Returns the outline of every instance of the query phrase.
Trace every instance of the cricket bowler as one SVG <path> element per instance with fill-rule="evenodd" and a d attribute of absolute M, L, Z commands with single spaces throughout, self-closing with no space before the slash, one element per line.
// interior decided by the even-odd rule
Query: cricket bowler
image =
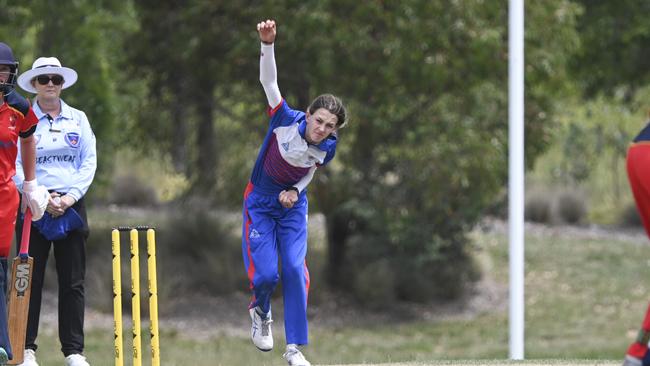
<path fill-rule="evenodd" d="M 271 304 L 271 296 L 281 277 L 283 290 L 286 345 L 286 351 L 283 356 L 290 366 L 310 366 L 298 347 L 308 344 L 307 299 L 310 279 L 305 259 L 307 250 L 307 224 L 308 202 L 306 189 L 318 167 L 324 166 L 334 158 L 338 140 L 336 132 L 346 124 L 346 110 L 339 98 L 329 94 L 319 95 L 304 112 L 292 109 L 279 93 L 274 52 L 274 43 L 276 36 L 276 22 L 268 19 L 256 25 L 261 42 L 260 79 L 268 102 L 269 126 L 244 194 L 242 241 L 243 258 L 253 296 L 249 309 L 252 322 L 251 335 L 254 345 L 262 351 L 269 351 L 273 348 Z M 278 258 L 282 264 L 282 274 L 278 274 Z"/>

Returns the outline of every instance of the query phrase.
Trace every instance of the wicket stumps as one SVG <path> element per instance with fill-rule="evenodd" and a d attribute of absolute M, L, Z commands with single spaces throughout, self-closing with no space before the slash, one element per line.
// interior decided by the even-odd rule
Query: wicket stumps
<path fill-rule="evenodd" d="M 152 366 L 160 366 L 159 342 L 158 315 L 155 236 L 155 229 L 145 226 L 137 226 L 135 227 L 120 227 L 112 229 L 112 261 L 113 283 L 114 331 L 114 346 L 115 366 L 123 366 L 124 360 L 123 352 L 121 283 L 120 231 L 126 231 L 130 232 L 131 272 L 131 283 L 133 332 L 133 366 L 142 366 L 140 310 L 140 297 L 139 238 L 138 231 L 146 231 L 147 239 L 147 258 L 150 324 Z"/>

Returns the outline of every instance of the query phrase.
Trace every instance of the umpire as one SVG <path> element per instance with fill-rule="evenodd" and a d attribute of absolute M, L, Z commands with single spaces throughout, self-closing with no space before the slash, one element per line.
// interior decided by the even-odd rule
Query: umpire
<path fill-rule="evenodd" d="M 58 320 L 61 349 L 67 366 L 89 366 L 83 353 L 84 347 L 84 326 L 86 253 L 85 248 L 89 231 L 87 222 L 84 198 L 94 178 L 97 163 L 95 137 L 85 113 L 66 104 L 60 97 L 62 90 L 71 86 L 77 81 L 77 74 L 72 68 L 64 67 L 56 57 L 40 57 L 33 64 L 32 68 L 19 76 L 18 83 L 21 88 L 37 95 L 32 107 L 38 119 L 35 135 L 37 139 L 36 177 L 49 191 L 52 198 L 42 219 L 34 223 L 30 241 L 29 254 L 35 259 L 28 320 L 24 366 L 37 366 L 36 357 L 38 328 L 45 271 L 50 250 L 53 246 L 58 282 Z M 17 173 L 15 179 L 19 183 L 23 178 L 20 154 L 17 160 Z"/>

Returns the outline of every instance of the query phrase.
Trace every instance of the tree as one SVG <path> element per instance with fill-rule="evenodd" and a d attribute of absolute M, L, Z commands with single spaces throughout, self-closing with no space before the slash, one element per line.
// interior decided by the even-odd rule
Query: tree
<path fill-rule="evenodd" d="M 503 3 L 450 3 L 442 1 L 363 2 L 330 1 L 294 8 L 288 26 L 297 38 L 277 45 L 281 67 L 308 75 L 309 84 L 287 77 L 292 84 L 282 90 L 297 90 L 313 95 L 315 91 L 334 91 L 348 101 L 353 117 L 349 129 L 341 132 L 342 148 L 334 166 L 319 173 L 317 179 L 322 182 L 314 187 L 318 206 L 327 216 L 328 225 L 330 282 L 335 286 L 354 287 L 356 275 L 388 259 L 394 278 L 395 298 L 424 300 L 434 297 L 452 297 L 461 294 L 463 284 L 475 275 L 466 251 L 465 232 L 473 226 L 507 181 L 507 11 Z M 576 7 L 567 1 L 528 4 L 527 73 L 528 88 L 526 116 L 527 161 L 529 166 L 548 143 L 554 118 L 552 90 L 560 94 L 565 88 L 567 58 L 578 38 L 573 30 Z M 300 102 L 308 97 L 289 95 L 289 100 Z M 285 86 L 287 78 L 280 70 L 280 83 Z M 322 29 L 316 35 L 308 29 Z"/>
<path fill-rule="evenodd" d="M 576 0 L 582 7 L 582 12 L 578 18 L 577 29 L 580 34 L 580 46 L 571 63 L 572 73 L 583 89 L 586 96 L 594 96 L 601 92 L 611 95 L 617 87 L 626 87 L 631 92 L 640 87 L 647 85 L 650 80 L 650 71 L 647 66 L 650 55 L 650 24 L 648 24 L 646 15 L 650 13 L 650 2 L 635 0 L 625 0 L 613 2 L 590 0 Z"/>
<path fill-rule="evenodd" d="M 119 115 L 124 109 L 125 104 L 119 92 L 120 82 L 124 80 L 124 76 L 120 71 L 123 56 L 115 49 L 120 49 L 121 38 L 134 23 L 130 17 L 130 3 L 119 1 L 104 1 L 100 3 L 91 0 L 77 1 L 67 4 L 63 12 L 60 2 L 49 0 L 29 0 L 16 5 L 2 7 L 2 18 L 7 20 L 7 32 L 2 31 L 9 36 L 8 42 L 17 44 L 17 56 L 21 62 L 21 70 L 29 69 L 34 59 L 41 56 L 56 56 L 63 64 L 76 70 L 79 75 L 79 81 L 73 87 L 63 92 L 62 97 L 67 103 L 86 112 L 98 141 L 98 170 L 92 192 L 99 195 L 107 186 L 112 170 L 112 154 L 118 143 L 119 137 L 117 131 L 123 117 Z"/>
<path fill-rule="evenodd" d="M 234 172 L 219 168 L 217 176 L 237 177 L 241 184 L 218 184 L 213 194 L 239 198 L 264 129 L 247 120 L 262 121 L 260 104 L 265 103 L 257 80 L 259 48 L 253 25 L 262 18 L 276 18 L 280 31 L 276 45 L 280 87 L 286 100 L 295 108 L 304 109 L 317 94 L 329 91 L 344 98 L 352 115 L 350 127 L 341 131 L 338 156 L 331 165 L 319 171 L 311 188 L 312 206 L 327 216 L 330 282 L 335 287 L 360 289 L 374 268 L 387 268 L 391 272 L 382 278 L 392 285 L 383 295 L 396 299 L 421 300 L 459 296 L 465 283 L 477 275 L 468 256 L 466 235 L 507 182 L 507 10 L 505 4 L 486 2 L 459 2 L 412 0 L 398 2 L 302 1 L 276 1 L 268 9 L 251 2 L 248 7 L 199 0 L 183 4 L 139 4 L 141 47 L 133 47 L 133 62 L 147 81 L 154 108 L 166 117 L 180 116 L 184 120 L 158 126 L 156 141 L 170 149 L 179 122 L 190 126 L 186 144 L 203 123 L 218 127 L 216 139 L 237 136 L 227 144 L 216 144 L 217 165 L 232 160 L 239 163 Z M 570 1 L 556 0 L 528 4 L 527 69 L 527 162 L 529 166 L 548 143 L 555 116 L 553 98 L 566 88 L 566 63 L 577 41 L 574 19 L 577 9 Z M 193 157 L 211 159 L 199 143 Z M 193 161 L 190 172 L 204 175 L 213 161 L 200 170 Z M 149 121 L 141 121 L 142 131 L 152 131 Z M 199 134 L 214 140 L 208 128 Z M 173 112 L 181 100 L 183 113 Z M 159 49 L 149 49 L 150 44 L 162 45 Z M 179 76 L 179 70 L 193 70 Z"/>
<path fill-rule="evenodd" d="M 207 200 L 215 199 L 220 160 L 220 136 L 214 125 L 222 119 L 232 119 L 232 107 L 225 102 L 247 97 L 241 92 L 233 99 L 229 93 L 244 80 L 251 84 L 254 79 L 249 72 L 256 61 L 255 50 L 241 47 L 253 30 L 254 23 L 249 16 L 250 10 L 236 3 L 225 1 L 164 2 L 141 1 L 137 3 L 137 11 L 140 24 L 136 46 L 129 49 L 132 62 L 131 75 L 146 79 L 150 103 L 143 103 L 141 118 L 134 131 L 146 141 L 153 141 L 145 136 L 153 132 L 159 148 L 171 155 L 177 169 L 192 178 L 192 192 L 199 194 Z M 161 124 L 159 118 L 146 118 L 153 113 L 170 122 Z M 252 65 L 242 74 L 241 63 Z"/>

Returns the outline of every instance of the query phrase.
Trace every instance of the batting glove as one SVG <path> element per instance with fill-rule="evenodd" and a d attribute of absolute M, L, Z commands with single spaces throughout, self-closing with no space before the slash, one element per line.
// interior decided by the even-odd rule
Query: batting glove
<path fill-rule="evenodd" d="M 23 194 L 23 207 L 22 211 L 24 212 L 25 207 L 29 207 L 32 213 L 32 221 L 38 221 L 43 215 L 47 206 L 50 196 L 48 190 L 43 186 L 39 186 L 35 178 L 33 181 L 24 181 L 22 186 Z"/>

